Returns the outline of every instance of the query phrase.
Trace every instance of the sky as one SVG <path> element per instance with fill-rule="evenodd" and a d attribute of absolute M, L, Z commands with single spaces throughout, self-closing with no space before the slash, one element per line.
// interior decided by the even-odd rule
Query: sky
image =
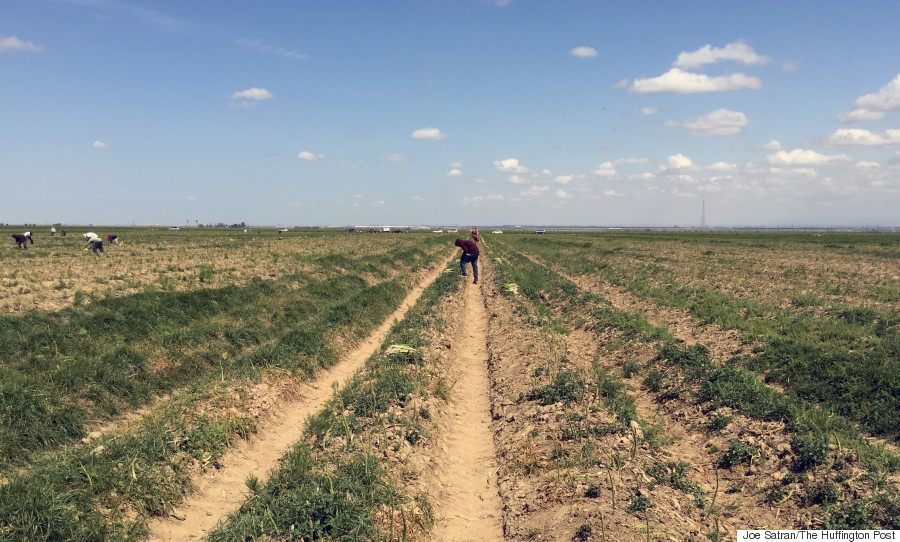
<path fill-rule="evenodd" d="M 348 0 L 237 2 L 201 0 L 1 0 L 0 17 L 0 222 L 16 224 L 196 224 L 244 222 L 261 225 L 484 225 L 507 224 L 625 226 L 741 226 L 900 226 L 900 3 L 895 0 L 800 1 L 402 0 Z"/>

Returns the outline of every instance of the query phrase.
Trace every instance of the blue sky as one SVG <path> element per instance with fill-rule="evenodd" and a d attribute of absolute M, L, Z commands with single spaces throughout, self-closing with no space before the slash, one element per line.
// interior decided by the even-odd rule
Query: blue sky
<path fill-rule="evenodd" d="M 207 0 L 3 0 L 0 10 L 0 178 L 4 191 L 0 216 L 2 223 L 139 224 L 238 222 L 270 225 L 441 224 L 504 224 L 697 226 L 705 200 L 707 226 L 805 225 L 900 226 L 900 1 L 771 1 L 737 2 L 472 0 L 215 2 Z"/>

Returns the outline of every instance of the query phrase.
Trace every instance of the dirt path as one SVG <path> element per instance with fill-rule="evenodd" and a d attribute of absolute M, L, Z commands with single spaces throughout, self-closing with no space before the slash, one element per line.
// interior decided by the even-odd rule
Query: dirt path
<path fill-rule="evenodd" d="M 301 438 L 306 418 L 321 408 L 333 394 L 332 383 L 343 384 L 357 372 L 382 343 L 394 322 L 401 319 L 422 293 L 446 268 L 448 260 L 443 260 L 419 281 L 396 310 L 381 326 L 337 364 L 314 381 L 303 385 L 296 400 L 275 405 L 271 410 L 277 414 L 261 425 L 256 435 L 249 441 L 242 441 L 220 459 L 221 468 L 209 471 L 195 483 L 195 491 L 173 512 L 173 517 L 154 519 L 148 525 L 150 532 L 149 540 L 178 542 L 201 539 L 231 512 L 239 507 L 247 496 L 246 479 L 255 475 L 264 484 L 272 470 L 293 444 Z"/>
<path fill-rule="evenodd" d="M 436 497 L 436 522 L 433 540 L 438 542 L 491 541 L 503 541 L 502 523 L 502 502 L 498 493 L 496 476 L 497 466 L 495 458 L 491 422 L 486 340 L 488 324 L 481 287 L 467 281 L 463 298 L 465 304 L 461 325 L 453 342 L 453 363 L 458 376 L 449 405 L 450 422 L 446 429 L 448 436 L 439 461 L 441 486 Z"/>

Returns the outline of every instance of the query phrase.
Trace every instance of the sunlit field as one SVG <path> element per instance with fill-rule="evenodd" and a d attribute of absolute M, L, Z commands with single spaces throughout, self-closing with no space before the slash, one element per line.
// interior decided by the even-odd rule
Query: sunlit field
<path fill-rule="evenodd" d="M 438 276 L 359 373 L 306 423 L 306 433 L 266 483 L 247 479 L 248 500 L 211 534 L 211 539 L 427 539 L 436 519 L 423 477 L 445 424 L 441 417 L 457 381 L 451 357 L 457 355 L 465 292 L 476 297 L 469 310 L 485 310 L 491 321 L 482 338 L 489 345 L 499 492 L 505 503 L 510 540 L 534 540 L 540 533 L 569 529 L 568 537 L 615 536 L 678 534 L 718 539 L 720 527 L 741 525 L 751 516 L 784 528 L 898 528 L 900 454 L 900 238 L 897 234 L 573 232 L 483 234 L 480 284 L 459 278 L 452 233 L 352 234 L 345 231 L 116 228 L 119 244 L 105 243 L 102 255 L 86 249 L 79 227 L 63 238 L 36 231 L 34 246 L 17 250 L 10 237 L 24 228 L 4 227 L 8 242 L 0 257 L 0 540 L 141 539 L 151 518 L 171 515 L 199 475 L 215 468 L 234 443 L 255 438 L 265 408 L 330 368 L 392 313 L 422 275 Z M 90 228 L 105 239 L 106 228 Z"/>

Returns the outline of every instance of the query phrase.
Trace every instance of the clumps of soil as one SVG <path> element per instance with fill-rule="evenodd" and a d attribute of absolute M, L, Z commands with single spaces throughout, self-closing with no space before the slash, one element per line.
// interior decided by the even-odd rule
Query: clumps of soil
<path fill-rule="evenodd" d="M 567 540 L 578 539 L 647 540 L 649 528 L 652 539 L 694 540 L 727 539 L 739 528 L 820 529 L 827 516 L 824 509 L 842 496 L 863 494 L 865 487 L 860 466 L 837 450 L 827 450 L 838 459 L 803 465 L 803 447 L 781 422 L 756 421 L 724 407 L 716 409 L 695 402 L 695 391 L 678 371 L 654 364 L 657 346 L 628 340 L 611 328 L 596 332 L 587 326 L 559 335 L 520 322 L 515 304 L 526 302 L 511 294 L 494 291 L 486 299 L 491 318 L 489 341 L 495 442 L 501 465 L 498 475 L 505 511 L 505 533 L 512 540 Z M 643 313 L 657 314 L 656 325 L 665 322 L 673 334 L 710 347 L 713 356 L 728 357 L 741 345 L 739 338 L 710 326 L 698 333 L 690 324 L 655 307 L 640 307 Z"/>

